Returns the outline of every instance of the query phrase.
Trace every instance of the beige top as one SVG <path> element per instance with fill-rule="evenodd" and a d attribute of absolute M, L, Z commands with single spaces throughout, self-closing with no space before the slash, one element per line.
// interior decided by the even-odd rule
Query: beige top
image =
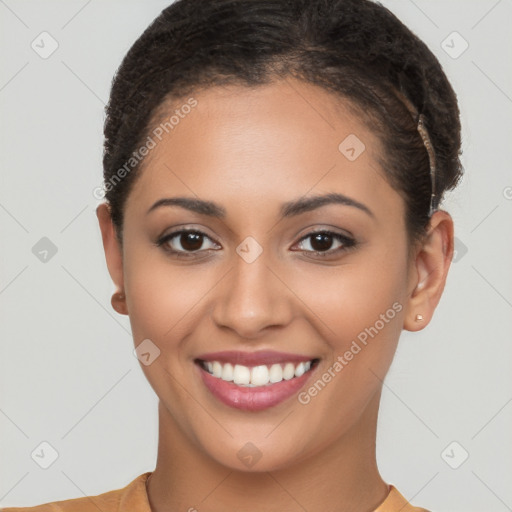
<path fill-rule="evenodd" d="M 0 512 L 120 512 L 151 512 L 145 484 L 151 472 L 147 472 L 138 476 L 124 488 L 111 491 L 98 495 L 53 502 L 36 506 L 26 507 L 2 508 Z M 430 512 L 425 509 L 412 506 L 398 491 L 393 485 L 389 485 L 389 493 L 385 500 L 373 512 Z"/>

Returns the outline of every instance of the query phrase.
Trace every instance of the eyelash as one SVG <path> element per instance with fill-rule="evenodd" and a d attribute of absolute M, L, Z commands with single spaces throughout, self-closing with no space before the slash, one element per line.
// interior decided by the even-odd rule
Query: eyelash
<path fill-rule="evenodd" d="M 341 253 L 355 248 L 357 244 L 355 240 L 342 234 L 327 230 L 320 230 L 310 232 L 299 240 L 298 244 L 318 234 L 329 235 L 335 240 L 343 244 L 335 250 L 319 251 L 305 251 L 305 252 L 316 256 L 323 257 Z M 211 239 L 208 235 L 198 230 L 192 229 L 183 229 L 168 234 L 160 238 L 156 243 L 158 247 L 162 246 L 164 251 L 179 258 L 192 258 L 202 250 L 190 251 L 178 251 L 174 249 L 171 249 L 164 245 L 169 241 L 183 234 L 192 233 Z"/>

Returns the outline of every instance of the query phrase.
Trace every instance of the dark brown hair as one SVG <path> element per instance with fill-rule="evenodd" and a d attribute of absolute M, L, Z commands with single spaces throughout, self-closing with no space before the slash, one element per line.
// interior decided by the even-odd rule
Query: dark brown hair
<path fill-rule="evenodd" d="M 417 130 L 418 116 L 422 114 L 432 143 L 436 165 L 436 206 L 442 199 L 445 191 L 456 186 L 463 172 L 460 160 L 461 130 L 457 98 L 440 64 L 428 47 L 388 10 L 379 3 L 368 0 L 178 0 L 162 11 L 128 51 L 114 77 L 104 128 L 105 139 L 103 160 L 105 189 L 118 239 L 122 243 L 123 209 L 128 195 L 141 169 L 140 163 L 127 169 L 126 164 L 147 137 L 156 117 L 162 113 L 162 107 L 201 88 L 223 84 L 231 84 L 255 87 L 289 76 L 320 86 L 350 101 L 350 105 L 379 137 L 385 150 L 380 164 L 389 182 L 405 200 L 407 233 L 410 242 L 419 241 L 428 225 L 431 188 L 428 153 Z M 118 171 L 124 167 L 121 180 Z"/>

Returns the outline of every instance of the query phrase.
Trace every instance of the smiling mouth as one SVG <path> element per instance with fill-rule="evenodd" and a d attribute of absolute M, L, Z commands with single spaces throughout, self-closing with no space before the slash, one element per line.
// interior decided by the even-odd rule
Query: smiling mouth
<path fill-rule="evenodd" d="M 290 362 L 286 362 L 254 366 L 249 367 L 244 365 L 227 363 L 223 363 L 219 361 L 206 361 L 196 358 L 195 363 L 199 365 L 204 371 L 216 378 L 226 382 L 230 382 L 238 386 L 249 388 L 268 387 L 281 382 L 296 379 L 313 370 L 319 364 L 319 358 L 314 358 L 308 361 L 296 363 Z"/>

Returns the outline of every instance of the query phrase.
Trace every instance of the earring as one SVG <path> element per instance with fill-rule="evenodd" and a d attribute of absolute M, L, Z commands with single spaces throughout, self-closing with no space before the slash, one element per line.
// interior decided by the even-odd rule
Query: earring
<path fill-rule="evenodd" d="M 419 314 L 417 314 L 415 320 L 418 321 L 422 321 L 423 319 L 423 315 Z"/>
<path fill-rule="evenodd" d="M 116 292 L 112 295 L 111 300 L 111 304 L 114 310 L 119 313 L 122 314 L 126 314 L 127 312 L 126 311 L 125 296 L 123 292 Z"/>

